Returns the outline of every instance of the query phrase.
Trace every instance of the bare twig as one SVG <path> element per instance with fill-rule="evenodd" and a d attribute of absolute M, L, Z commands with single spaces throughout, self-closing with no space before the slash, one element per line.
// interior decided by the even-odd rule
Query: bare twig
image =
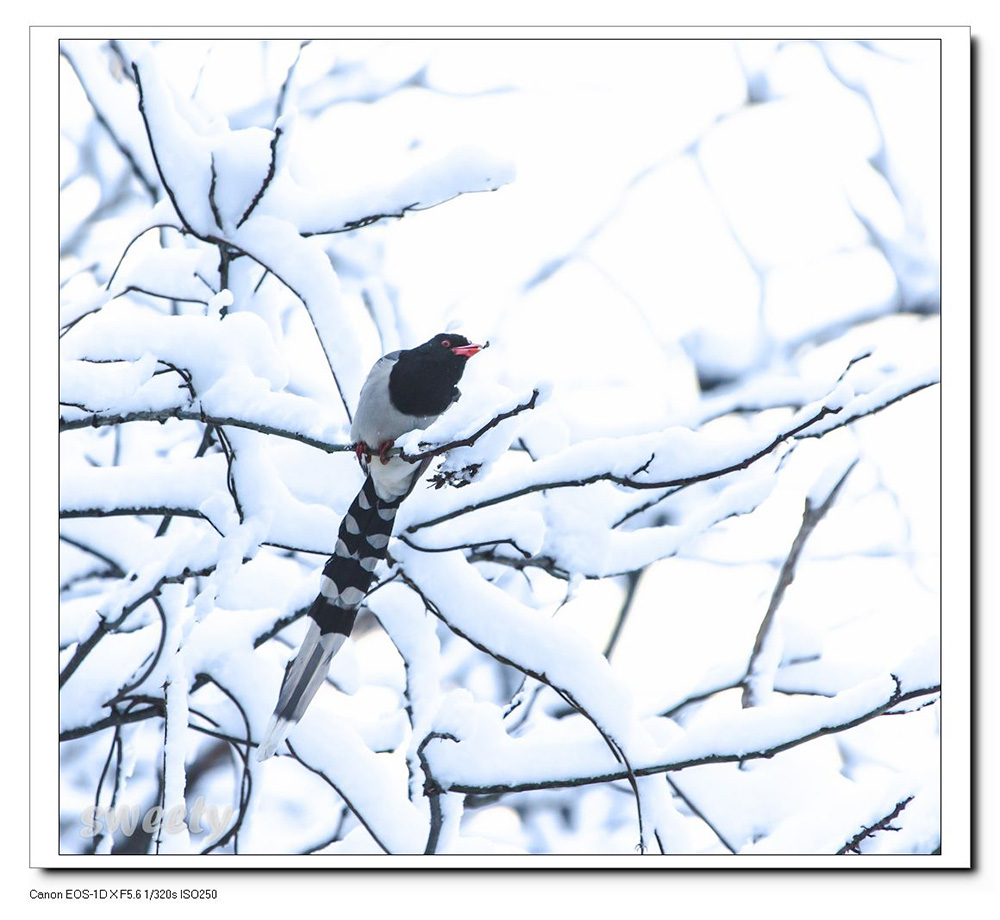
<path fill-rule="evenodd" d="M 279 120 L 284 112 L 285 103 L 292 81 L 303 51 L 312 41 L 308 40 L 301 41 L 295 57 L 292 63 L 287 70 L 285 78 L 280 88 L 275 105 L 275 110 L 273 119 L 275 123 Z"/>
<path fill-rule="evenodd" d="M 795 571 L 807 540 L 817 525 L 825 516 L 836 500 L 844 484 L 858 461 L 856 460 L 850 464 L 822 503 L 815 507 L 807 496 L 800 527 L 781 569 L 766 612 L 761 622 L 743 681 L 742 706 L 748 708 L 760 704 L 762 696 L 759 681 L 762 675 L 763 652 L 771 634 L 777 613 L 786 591 L 795 578 Z M 780 663 L 775 660 L 774 669 Z M 773 668 L 770 673 L 773 683 Z"/>
<path fill-rule="evenodd" d="M 319 777 L 333 789 L 368 832 L 379 847 L 387 854 L 391 852 L 362 814 L 346 796 L 336 783 L 320 769 L 308 763 L 298 755 L 290 741 L 286 741 L 286 745 L 291 756 L 305 768 Z"/>
<path fill-rule="evenodd" d="M 83 79 L 77 64 L 72 55 L 67 53 L 65 49 L 61 49 L 61 54 L 70 64 L 99 124 L 105 129 L 114 145 L 128 165 L 130 170 L 152 202 L 156 202 L 158 195 L 155 185 L 139 164 L 135 154 L 125 143 L 111 124 L 108 118 L 98 105 L 88 85 Z"/>
<path fill-rule="evenodd" d="M 612 632 L 604 649 L 604 657 L 610 658 L 619 639 L 626 620 L 631 610 L 640 579 L 645 569 L 639 569 L 626 574 L 626 593 Z"/>
<path fill-rule="evenodd" d="M 185 230 L 189 233 L 204 240 L 204 237 L 196 232 L 181 210 L 174 191 L 166 180 L 153 138 L 146 107 L 146 102 L 144 94 L 138 65 L 133 60 L 132 69 L 138 93 L 138 104 L 147 136 L 150 149 L 161 183 L 169 198 Z"/>
<path fill-rule="evenodd" d="M 234 852 L 238 854 L 238 834 L 249 808 L 252 790 L 252 778 L 249 765 L 251 748 L 256 746 L 253 742 L 249 719 L 245 709 L 236 696 L 212 676 L 206 673 L 198 673 L 197 678 L 205 682 L 215 685 L 233 704 L 239 712 L 245 728 L 245 738 L 242 743 L 245 747 L 231 740 L 230 745 L 235 750 L 243 765 L 240 787 L 239 804 L 238 812 L 233 824 L 225 834 L 204 849 L 201 853 L 206 854 L 224 846 L 232 839 Z"/>
<path fill-rule="evenodd" d="M 444 791 L 434 778 L 424 753 L 427 744 L 433 740 L 447 740 L 458 743 L 460 739 L 449 733 L 432 732 L 424 737 L 417 749 L 417 754 L 421 768 L 425 776 L 424 793 L 428 799 L 430 807 L 430 824 L 428 836 L 424 851 L 424 855 L 432 855 L 436 853 L 439 842 L 442 825 L 442 814 L 440 798 Z"/>
<path fill-rule="evenodd" d="M 861 855 L 860 845 L 866 839 L 881 831 L 896 831 L 900 829 L 891 825 L 891 821 L 899 815 L 913 799 L 913 794 L 897 803 L 891 812 L 870 826 L 865 827 L 838 851 L 836 855 L 845 855 L 849 853 Z"/>
<path fill-rule="evenodd" d="M 276 127 L 273 132 L 270 144 L 270 158 L 268 170 L 261 184 L 250 203 L 236 225 L 237 229 L 242 226 L 262 199 L 275 175 L 277 152 L 277 145 L 282 134 L 282 128 Z"/>

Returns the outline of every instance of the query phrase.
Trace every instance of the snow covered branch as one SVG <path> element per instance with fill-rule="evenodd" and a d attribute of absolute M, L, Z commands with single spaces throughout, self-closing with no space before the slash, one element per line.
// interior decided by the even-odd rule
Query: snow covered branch
<path fill-rule="evenodd" d="M 452 44 L 321 42 L 154 43 L 65 41 L 60 316 L 60 705 L 62 844 L 66 852 L 414 854 L 645 851 L 679 853 L 926 851 L 934 849 L 939 672 L 936 498 L 940 363 L 936 269 L 896 150 L 938 149 L 932 138 L 898 148 L 878 78 L 871 49 L 851 43 L 725 43 L 649 57 L 640 42 L 596 90 L 593 66 L 545 43 L 520 44 L 493 74 L 487 49 L 464 60 Z M 253 757 L 342 519 L 364 480 L 349 436 L 362 380 L 378 356 L 452 329 L 491 346 L 468 363 L 458 400 L 430 426 L 399 437 L 388 453 L 427 470 L 403 503 L 354 629 L 286 749 L 262 765 Z M 134 831 L 131 812 L 172 812 L 178 820 Z M 697 86 L 680 111 L 663 88 Z M 622 143 L 593 147 L 595 123 Z M 904 55 L 878 60 L 912 76 Z M 662 130 L 648 131 L 648 111 L 663 111 Z"/>
<path fill-rule="evenodd" d="M 873 702 L 869 687 L 846 691 L 835 698 L 809 701 L 798 708 L 809 717 L 797 724 L 784 712 L 770 712 L 767 717 L 751 723 L 732 717 L 717 727 L 733 731 L 741 740 L 738 748 L 715 750 L 700 737 L 682 738 L 667 747 L 655 761 L 638 763 L 633 769 L 638 777 L 674 772 L 705 765 L 769 759 L 783 752 L 825 736 L 843 732 L 883 715 L 899 703 L 939 693 L 940 684 L 901 691 L 897 681 L 896 689 Z M 535 775 L 513 782 L 496 782 L 486 778 L 487 770 L 482 766 L 464 765 L 459 750 L 447 753 L 443 750 L 435 753 L 433 768 L 447 790 L 469 794 L 496 794 L 614 782 L 627 778 L 627 771 L 609 766 L 587 773 L 554 770 L 545 775 L 530 763 L 545 763 L 547 752 L 545 742 L 535 744 L 510 742 L 504 745 L 505 769 L 509 773 L 521 772 Z M 590 748 L 590 760 L 600 761 L 599 751 Z M 861 707 L 854 705 L 859 700 L 864 701 Z M 493 750 L 493 756 L 499 756 L 500 750 Z"/>
<path fill-rule="evenodd" d="M 488 431 L 494 428 L 502 422 L 527 410 L 534 409 L 541 391 L 536 387 L 528 400 L 517 405 L 511 409 L 500 412 L 467 437 L 458 438 L 437 446 L 425 441 L 420 442 L 421 451 L 411 454 L 400 448 L 394 448 L 386 453 L 391 456 L 397 454 L 403 459 L 414 464 L 441 455 L 460 447 L 471 447 Z"/>

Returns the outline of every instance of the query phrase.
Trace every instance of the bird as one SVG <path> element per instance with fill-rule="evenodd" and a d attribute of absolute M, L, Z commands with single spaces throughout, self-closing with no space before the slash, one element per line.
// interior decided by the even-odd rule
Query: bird
<path fill-rule="evenodd" d="M 309 623 L 302 645 L 287 666 L 275 709 L 256 757 L 259 762 L 270 758 L 301 718 L 328 674 L 330 663 L 351 632 L 358 610 L 372 583 L 377 564 L 385 557 L 399 503 L 410 493 L 431 460 L 413 462 L 389 453 L 396 440 L 411 431 L 426 428 L 460 398 L 459 382 L 469 358 L 485 348 L 456 333 L 439 333 L 417 347 L 387 353 L 375 363 L 362 386 L 350 431 L 354 451 L 365 475 L 365 481 L 340 524 L 336 546 L 323 569 L 320 591 L 307 612 Z"/>

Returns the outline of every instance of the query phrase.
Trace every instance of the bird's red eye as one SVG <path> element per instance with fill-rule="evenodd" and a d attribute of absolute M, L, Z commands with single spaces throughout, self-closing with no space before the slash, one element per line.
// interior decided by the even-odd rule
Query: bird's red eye
<path fill-rule="evenodd" d="M 446 348 L 450 348 L 451 347 L 451 343 L 450 339 L 446 339 L 442 340 L 441 345 Z"/>

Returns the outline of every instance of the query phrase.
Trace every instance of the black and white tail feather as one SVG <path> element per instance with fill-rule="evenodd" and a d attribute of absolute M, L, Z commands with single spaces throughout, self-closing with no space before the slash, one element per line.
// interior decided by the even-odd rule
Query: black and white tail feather
<path fill-rule="evenodd" d="M 272 756 L 305 711 L 326 678 L 331 661 L 352 630 L 357 613 L 373 581 L 377 564 L 385 558 L 398 506 L 422 476 L 430 461 L 415 463 L 387 454 L 396 439 L 407 432 L 426 428 L 460 396 L 457 386 L 468 359 L 483 348 L 457 333 L 441 333 L 413 349 L 388 353 L 375 363 L 362 388 L 350 432 L 367 478 L 340 525 L 336 546 L 323 571 L 320 593 L 308 611 L 309 625 L 303 644 L 287 667 L 275 710 L 257 758 L 260 762 Z"/>
<path fill-rule="evenodd" d="M 287 666 L 278 701 L 264 740 L 259 749 L 257 759 L 263 761 L 273 755 L 292 727 L 299 721 L 328 674 L 331 661 L 351 633 L 359 608 L 373 581 L 375 568 L 385 557 L 397 510 L 402 497 L 387 502 L 378 496 L 373 478 L 369 475 L 341 523 L 335 550 L 323 570 L 320 592 L 307 612 L 309 627 L 299 651 Z"/>

